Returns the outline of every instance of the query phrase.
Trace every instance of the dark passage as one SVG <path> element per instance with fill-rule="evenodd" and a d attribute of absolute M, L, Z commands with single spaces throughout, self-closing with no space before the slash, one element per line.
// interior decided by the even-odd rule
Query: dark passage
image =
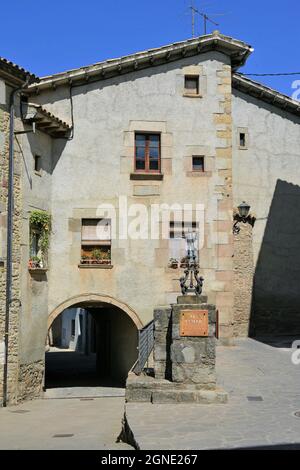
<path fill-rule="evenodd" d="M 129 317 L 121 310 L 115 307 L 103 305 L 98 305 L 94 307 L 85 308 L 75 306 L 64 311 L 55 319 L 49 332 L 49 345 L 46 352 L 45 383 L 45 388 L 82 387 L 124 387 L 129 371 L 137 359 L 137 328 Z"/>

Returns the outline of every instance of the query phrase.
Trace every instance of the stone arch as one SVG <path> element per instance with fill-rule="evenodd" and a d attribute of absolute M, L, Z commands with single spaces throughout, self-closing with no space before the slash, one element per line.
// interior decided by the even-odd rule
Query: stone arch
<path fill-rule="evenodd" d="M 142 328 L 143 324 L 138 315 L 132 308 L 125 303 L 108 295 L 89 293 L 85 294 L 82 294 L 78 296 L 74 296 L 68 299 L 60 304 L 50 313 L 48 317 L 47 328 L 47 332 L 48 332 L 53 322 L 65 309 L 78 304 L 91 303 L 105 303 L 117 307 L 126 313 L 131 319 L 138 329 Z"/>

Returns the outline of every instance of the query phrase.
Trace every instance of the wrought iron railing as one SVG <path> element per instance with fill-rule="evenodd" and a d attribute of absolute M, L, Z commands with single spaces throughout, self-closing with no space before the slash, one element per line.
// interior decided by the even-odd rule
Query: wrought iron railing
<path fill-rule="evenodd" d="M 133 368 L 133 372 L 138 375 L 142 372 L 149 357 L 152 351 L 154 343 L 154 322 L 153 320 L 137 332 L 139 333 L 138 342 L 138 358 Z"/>

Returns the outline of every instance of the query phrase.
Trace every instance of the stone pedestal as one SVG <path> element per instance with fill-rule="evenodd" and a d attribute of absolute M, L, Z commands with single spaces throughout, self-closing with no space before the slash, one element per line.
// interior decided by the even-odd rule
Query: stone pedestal
<path fill-rule="evenodd" d="M 215 359 L 216 341 L 215 335 L 216 315 L 216 309 L 214 305 L 209 305 L 206 298 L 202 298 L 183 296 L 178 299 L 178 304 L 173 306 L 172 315 L 172 338 L 171 351 L 172 373 L 172 381 L 177 383 L 194 384 L 200 385 L 204 389 L 216 389 Z M 208 316 L 208 329 L 207 336 L 180 336 L 180 320 L 182 315 L 185 311 L 192 312 L 208 312 L 203 314 Z"/>
<path fill-rule="evenodd" d="M 216 382 L 215 364 L 216 352 L 216 307 L 207 303 L 207 297 L 181 296 L 173 306 L 154 309 L 154 377 L 143 375 L 130 374 L 127 381 L 126 392 L 126 400 L 136 402 L 171 403 L 197 403 L 206 404 L 227 402 L 227 393 L 217 387 Z"/>

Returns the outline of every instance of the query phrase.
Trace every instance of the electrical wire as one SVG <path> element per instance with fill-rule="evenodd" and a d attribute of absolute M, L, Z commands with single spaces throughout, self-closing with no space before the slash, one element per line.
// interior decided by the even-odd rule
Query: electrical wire
<path fill-rule="evenodd" d="M 237 74 L 244 76 L 289 76 L 300 75 L 300 72 L 296 72 L 280 73 L 244 73 L 240 72 Z"/>

